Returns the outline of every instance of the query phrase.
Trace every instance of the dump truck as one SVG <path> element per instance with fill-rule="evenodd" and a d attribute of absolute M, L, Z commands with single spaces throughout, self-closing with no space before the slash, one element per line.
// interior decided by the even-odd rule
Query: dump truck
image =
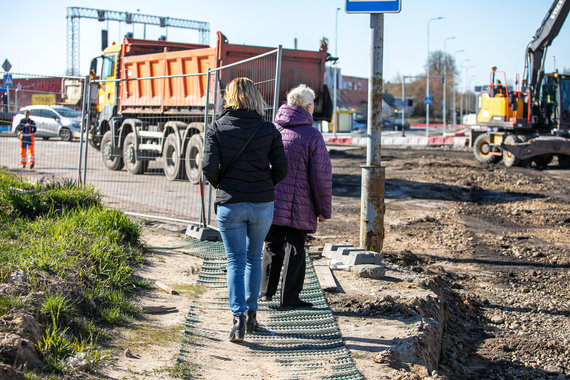
<path fill-rule="evenodd" d="M 207 103 L 206 90 L 208 86 L 206 76 L 186 76 L 190 74 L 202 74 L 214 69 L 232 64 L 269 52 L 276 48 L 231 44 L 224 35 L 218 31 L 216 47 L 163 41 L 154 41 L 125 38 L 122 44 L 109 45 L 100 57 L 94 58 L 91 63 L 91 75 L 99 84 L 96 102 L 96 121 L 90 128 L 89 144 L 100 149 L 105 166 L 112 171 L 124 168 L 132 174 L 144 174 L 150 161 L 162 158 L 164 174 L 170 180 L 187 179 L 196 184 L 201 177 L 201 159 Z M 279 104 L 285 102 L 287 90 L 303 83 L 314 89 L 316 93 L 314 119 L 330 121 L 332 114 L 332 103 L 325 81 L 325 62 L 329 57 L 325 41 L 321 41 L 321 45 L 318 51 L 282 49 L 279 94 Z M 218 74 L 216 86 L 221 90 L 236 76 L 248 76 L 247 69 L 241 70 L 223 70 Z"/>
<path fill-rule="evenodd" d="M 502 160 L 506 167 L 520 166 L 532 163 L 538 167 L 546 167 L 557 155 L 559 166 L 570 168 L 570 75 L 544 72 L 544 60 L 547 49 L 558 34 L 570 10 L 570 0 L 555 0 L 526 50 L 525 72 L 521 83 L 517 77 L 514 88 L 508 87 L 505 73 L 493 66 L 490 77 L 489 91 L 482 93 L 479 111 L 477 115 L 477 127 L 470 132 L 475 158 L 482 163 L 494 163 Z"/>

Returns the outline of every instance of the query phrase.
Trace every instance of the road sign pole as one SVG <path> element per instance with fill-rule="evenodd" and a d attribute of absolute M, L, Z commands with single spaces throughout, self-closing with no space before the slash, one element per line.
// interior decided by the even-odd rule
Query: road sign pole
<path fill-rule="evenodd" d="M 370 16 L 371 38 L 370 52 L 371 56 L 371 73 L 369 79 L 368 99 L 367 146 L 367 152 L 366 165 L 362 166 L 361 214 L 360 231 L 360 247 L 378 252 L 382 252 L 384 233 L 384 170 L 381 166 L 381 133 L 383 72 L 382 68 L 383 60 L 383 31 L 384 17 L 383 13 L 372 13 Z"/>
<path fill-rule="evenodd" d="M 10 112 L 10 88 L 13 84 L 12 75 L 7 73 L 5 74 L 4 75 L 4 84 L 6 88 L 7 98 L 7 111 Z M 6 60 L 3 65 L 4 70 L 8 71 L 11 67 L 10 63 Z M 16 111 L 17 113 L 17 108 Z"/>

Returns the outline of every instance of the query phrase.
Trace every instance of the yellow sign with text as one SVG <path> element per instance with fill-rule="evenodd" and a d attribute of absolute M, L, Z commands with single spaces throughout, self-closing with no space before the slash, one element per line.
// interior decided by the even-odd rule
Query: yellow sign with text
<path fill-rule="evenodd" d="M 32 105 L 55 105 L 56 103 L 56 98 L 55 94 L 32 94 Z"/>

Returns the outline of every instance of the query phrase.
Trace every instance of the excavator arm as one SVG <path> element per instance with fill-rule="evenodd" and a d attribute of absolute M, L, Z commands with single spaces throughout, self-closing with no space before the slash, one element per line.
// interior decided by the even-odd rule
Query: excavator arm
<path fill-rule="evenodd" d="M 533 103 L 538 100 L 540 89 L 540 84 L 544 75 L 544 59 L 546 55 L 546 51 L 558 34 L 570 10 L 570 0 L 555 0 L 539 28 L 536 32 L 532 40 L 527 47 L 527 59 L 525 67 L 527 85 L 530 91 Z"/>

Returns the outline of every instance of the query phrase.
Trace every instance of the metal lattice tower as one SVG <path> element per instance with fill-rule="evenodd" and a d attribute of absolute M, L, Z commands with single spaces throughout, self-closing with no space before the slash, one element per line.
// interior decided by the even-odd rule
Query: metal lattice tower
<path fill-rule="evenodd" d="M 95 19 L 99 21 L 117 21 L 132 24 L 156 25 L 164 28 L 171 27 L 197 30 L 199 33 L 199 43 L 205 45 L 209 45 L 210 27 L 208 22 L 190 20 L 133 13 L 78 7 L 67 7 L 67 21 L 67 75 L 80 75 L 79 71 L 80 61 L 79 57 L 80 43 L 79 35 L 80 35 L 79 18 L 88 18 Z"/>

